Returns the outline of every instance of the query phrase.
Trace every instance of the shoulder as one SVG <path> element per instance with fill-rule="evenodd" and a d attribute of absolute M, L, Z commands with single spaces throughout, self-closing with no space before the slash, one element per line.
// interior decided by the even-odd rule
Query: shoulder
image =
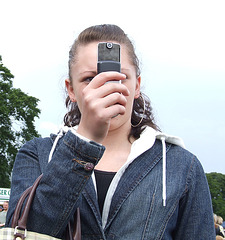
<path fill-rule="evenodd" d="M 167 154 L 168 156 L 172 155 L 176 158 L 175 160 L 183 159 L 181 160 L 183 161 L 187 161 L 189 162 L 190 160 L 197 159 L 197 157 L 191 152 L 183 147 L 173 144 L 169 143 L 167 145 L 167 150 L 168 148 Z"/>
<path fill-rule="evenodd" d="M 185 169 L 189 169 L 189 171 L 193 171 L 195 169 L 199 169 L 200 171 L 204 171 L 203 170 L 201 163 L 195 154 L 184 148 L 173 144 L 168 144 L 167 159 L 168 165 L 170 162 L 174 164 L 174 168 L 176 168 L 180 167 Z"/>
<path fill-rule="evenodd" d="M 41 150 L 47 149 L 52 146 L 54 139 L 55 138 L 54 135 L 52 135 L 49 137 L 41 138 L 43 137 L 35 138 L 31 139 L 33 140 L 28 141 L 23 145 L 19 151 L 19 152 L 28 151 L 37 152 Z"/>
<path fill-rule="evenodd" d="M 39 165 L 42 169 L 47 164 L 48 158 L 53 142 L 53 141 L 52 137 L 48 137 L 44 138 L 40 137 L 39 138 L 35 138 L 31 140 L 26 142 L 19 150 L 16 157 L 15 164 L 16 167 L 23 166 Z"/>
<path fill-rule="evenodd" d="M 208 186 L 207 181 L 203 167 L 201 163 L 197 157 L 194 154 L 187 150 L 179 146 L 174 145 L 172 144 L 170 149 L 167 153 L 167 165 L 169 172 L 174 172 L 173 176 L 184 180 L 182 180 L 186 187 L 186 191 L 189 191 L 191 189 L 198 189 L 200 193 L 201 192 L 205 191 L 205 194 L 208 194 Z"/>

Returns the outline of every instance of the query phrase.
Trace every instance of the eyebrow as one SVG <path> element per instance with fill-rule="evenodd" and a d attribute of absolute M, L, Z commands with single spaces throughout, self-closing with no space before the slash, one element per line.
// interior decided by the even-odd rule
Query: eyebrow
<path fill-rule="evenodd" d="M 95 75 L 99 74 L 95 71 L 85 71 L 79 74 L 81 75 L 86 74 L 91 74 Z M 123 69 L 122 67 L 121 72 L 126 71 L 130 71 L 130 69 L 124 68 Z"/>
<path fill-rule="evenodd" d="M 87 74 L 92 74 L 97 75 L 97 72 L 95 71 L 83 71 L 85 72 L 81 72 L 80 75 Z"/>
<path fill-rule="evenodd" d="M 123 69 L 122 67 L 121 72 L 126 71 L 130 71 L 130 69 L 124 68 Z"/>

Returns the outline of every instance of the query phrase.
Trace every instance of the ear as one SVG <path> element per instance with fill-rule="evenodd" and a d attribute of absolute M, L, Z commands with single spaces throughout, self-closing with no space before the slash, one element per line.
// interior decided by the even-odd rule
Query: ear
<path fill-rule="evenodd" d="M 141 77 L 140 75 L 137 79 L 135 89 L 135 94 L 134 98 L 137 99 L 140 95 L 140 87 L 141 81 Z"/>
<path fill-rule="evenodd" d="M 68 79 L 65 80 L 65 85 L 69 96 L 71 101 L 72 102 L 76 102 L 76 99 L 72 84 L 70 80 Z"/>

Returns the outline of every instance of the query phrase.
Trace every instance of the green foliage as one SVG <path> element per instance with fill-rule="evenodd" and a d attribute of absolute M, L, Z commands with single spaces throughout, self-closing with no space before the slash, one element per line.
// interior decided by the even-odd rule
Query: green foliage
<path fill-rule="evenodd" d="M 15 77 L 11 74 L 10 70 L 5 67 L 2 62 L 2 58 L 0 55 L 0 187 L 10 187 L 10 177 L 16 154 L 20 147 L 26 142 L 39 135 L 35 129 L 34 122 L 34 118 L 39 116 L 40 111 L 37 106 L 39 100 L 37 98 L 29 96 L 20 90 L 22 89 L 13 88 L 13 83 L 12 79 Z"/>
<path fill-rule="evenodd" d="M 208 182 L 212 199 L 213 210 L 214 212 L 215 213 L 225 219 L 225 175 L 224 175 L 220 173 L 213 172 L 206 174 L 206 175 Z"/>

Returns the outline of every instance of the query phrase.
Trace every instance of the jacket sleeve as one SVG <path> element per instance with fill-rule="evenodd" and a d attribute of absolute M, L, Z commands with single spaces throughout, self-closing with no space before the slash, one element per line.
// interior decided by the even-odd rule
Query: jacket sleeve
<path fill-rule="evenodd" d="M 18 153 L 16 159 L 14 166 L 12 178 L 12 184 L 10 200 L 6 226 L 11 226 L 12 216 L 17 202 L 22 193 L 27 187 L 31 186 L 37 177 L 43 172 L 43 176 L 37 189 L 29 215 L 27 226 L 28 230 L 46 234 L 57 237 L 62 237 L 69 220 L 78 206 L 78 202 L 79 196 L 93 172 L 94 166 L 98 163 L 104 152 L 104 147 L 94 142 L 87 142 L 81 139 L 69 131 L 60 141 L 53 155 L 51 162 L 43 169 L 40 164 L 44 157 L 47 160 L 50 149 L 46 150 L 43 146 L 43 152 L 40 153 L 40 148 L 38 151 L 38 139 L 33 140 L 24 145 Z"/>
<path fill-rule="evenodd" d="M 182 240 L 198 239 L 211 240 L 216 238 L 214 225 L 212 203 L 210 193 L 206 177 L 203 169 L 199 161 L 194 157 L 191 165 L 189 171 L 186 181 L 186 190 L 181 200 L 180 201 L 178 219 L 178 223 L 175 239 L 184 239 Z"/>

